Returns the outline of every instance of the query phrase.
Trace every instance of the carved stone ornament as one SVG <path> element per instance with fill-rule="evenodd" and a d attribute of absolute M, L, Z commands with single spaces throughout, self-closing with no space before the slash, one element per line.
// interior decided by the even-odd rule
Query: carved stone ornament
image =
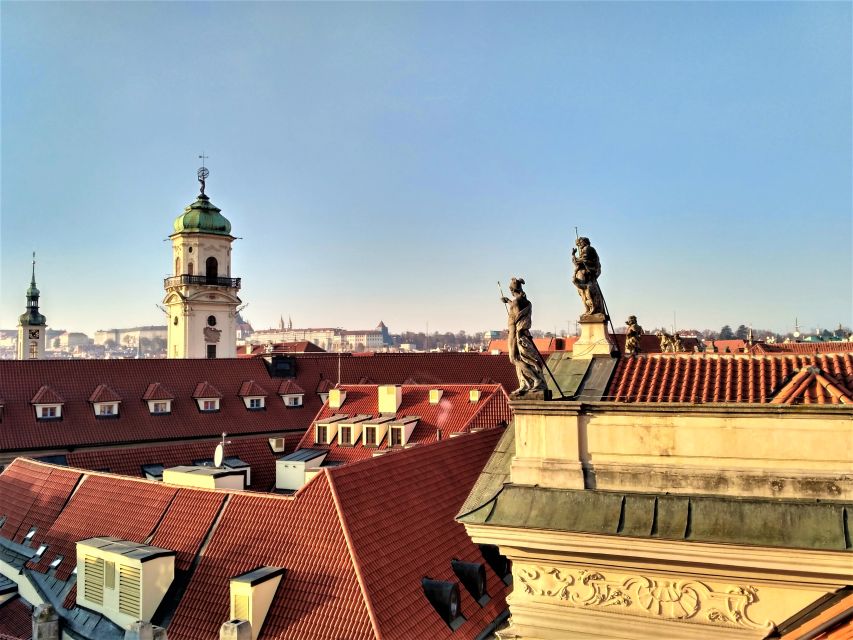
<path fill-rule="evenodd" d="M 522 593 L 529 597 L 559 600 L 570 606 L 617 610 L 622 613 L 668 620 L 684 620 L 717 626 L 770 630 L 774 623 L 769 620 L 759 622 L 750 618 L 748 609 L 758 598 L 758 588 L 753 586 L 725 585 L 717 588 L 696 580 L 685 580 L 650 577 L 638 575 L 607 578 L 600 572 L 591 570 L 523 565 L 516 570 Z"/>
<path fill-rule="evenodd" d="M 212 327 L 208 326 L 203 329 L 204 338 L 207 343 L 217 343 L 220 341 L 221 331 Z"/>

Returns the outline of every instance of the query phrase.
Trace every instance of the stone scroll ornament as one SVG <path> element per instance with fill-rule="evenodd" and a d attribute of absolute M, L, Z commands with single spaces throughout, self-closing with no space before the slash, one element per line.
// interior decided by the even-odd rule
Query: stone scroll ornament
<path fill-rule="evenodd" d="M 769 630 L 774 626 L 771 620 L 758 621 L 751 618 L 748 609 L 757 599 L 758 587 L 735 585 L 712 586 L 697 580 L 677 580 L 637 575 L 622 575 L 609 578 L 595 570 L 548 567 L 527 565 L 518 567 L 517 573 L 522 591 L 527 596 L 561 601 L 570 606 L 586 608 L 608 609 L 624 613 L 668 620 L 688 620 L 716 626 Z"/>
<path fill-rule="evenodd" d="M 596 250 L 592 247 L 588 238 L 579 236 L 576 241 L 576 247 L 572 249 L 572 260 L 574 267 L 572 282 L 576 288 L 585 308 L 585 313 L 581 315 L 581 320 L 604 320 L 606 315 L 604 299 L 598 284 L 598 280 L 601 274 L 601 264 Z"/>
<path fill-rule="evenodd" d="M 511 396 L 523 396 L 531 392 L 544 392 L 547 388 L 540 357 L 534 343 L 530 331 L 532 324 L 532 304 L 528 299 L 522 287 L 525 283 L 524 279 L 518 278 L 511 278 L 509 290 L 513 298 L 501 297 L 502 302 L 507 305 L 508 319 L 508 349 L 509 359 L 515 367 L 519 384 L 519 388 L 512 392 Z"/>

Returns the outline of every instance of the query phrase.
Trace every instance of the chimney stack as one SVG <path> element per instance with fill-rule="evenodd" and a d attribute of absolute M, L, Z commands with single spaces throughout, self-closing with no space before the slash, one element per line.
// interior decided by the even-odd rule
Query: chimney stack
<path fill-rule="evenodd" d="M 400 385 L 380 385 L 378 388 L 378 410 L 380 414 L 396 414 L 402 402 L 402 390 Z"/>
<path fill-rule="evenodd" d="M 250 621 L 235 619 L 223 623 L 220 629 L 219 640 L 252 640 L 252 631 Z"/>
<path fill-rule="evenodd" d="M 59 620 L 59 616 L 51 604 L 44 603 L 37 606 L 34 610 L 32 616 L 32 636 L 33 640 L 60 640 Z"/>

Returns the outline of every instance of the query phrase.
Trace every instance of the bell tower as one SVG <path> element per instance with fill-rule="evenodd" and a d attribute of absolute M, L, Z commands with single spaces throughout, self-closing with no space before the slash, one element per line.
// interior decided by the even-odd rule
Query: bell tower
<path fill-rule="evenodd" d="M 27 301 L 26 306 L 26 312 L 19 317 L 17 348 L 17 360 L 41 359 L 45 358 L 46 334 L 46 317 L 39 312 L 39 302 L 40 292 L 36 286 L 35 275 L 35 252 L 33 254 L 31 282 L 26 294 Z"/>
<path fill-rule="evenodd" d="M 240 288 L 240 279 L 231 277 L 231 246 L 234 238 L 231 234 L 231 225 L 205 193 L 206 180 L 210 173 L 203 165 L 198 171 L 200 194 L 174 221 L 174 230 L 171 235 L 173 276 L 166 278 L 164 282 L 165 293 L 164 304 L 168 313 L 168 358 L 221 358 L 236 357 L 236 311 L 241 302 L 237 294 Z"/>

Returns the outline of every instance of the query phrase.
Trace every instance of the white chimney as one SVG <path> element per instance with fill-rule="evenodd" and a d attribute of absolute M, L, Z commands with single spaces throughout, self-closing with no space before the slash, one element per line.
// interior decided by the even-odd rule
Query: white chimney
<path fill-rule="evenodd" d="M 437 405 L 441 399 L 443 394 L 443 389 L 430 389 L 429 394 L 429 403 L 432 405 Z"/>
<path fill-rule="evenodd" d="M 402 402 L 402 389 L 400 385 L 380 385 L 378 388 L 378 412 L 381 414 L 396 414 Z"/>

